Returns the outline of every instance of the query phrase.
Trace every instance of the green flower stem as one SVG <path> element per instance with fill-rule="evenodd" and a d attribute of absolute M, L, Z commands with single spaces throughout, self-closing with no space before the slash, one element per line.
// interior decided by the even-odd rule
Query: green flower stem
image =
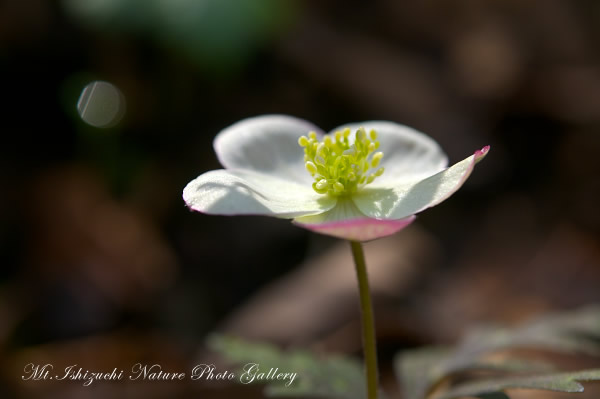
<path fill-rule="evenodd" d="M 360 242 L 350 241 L 354 260 L 356 266 L 356 270 L 359 287 L 360 302 L 362 318 L 363 346 L 366 372 L 367 394 L 367 399 L 377 399 L 378 385 L 377 352 L 373 311 L 370 294 L 368 278 L 363 249 Z"/>

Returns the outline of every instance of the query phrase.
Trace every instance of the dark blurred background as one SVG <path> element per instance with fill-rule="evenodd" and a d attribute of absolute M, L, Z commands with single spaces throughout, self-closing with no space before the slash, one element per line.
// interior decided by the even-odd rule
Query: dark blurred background
<path fill-rule="evenodd" d="M 204 171 L 219 168 L 211 143 L 217 131 L 243 118 L 266 113 L 284 113 L 306 118 L 326 130 L 347 122 L 381 119 L 404 123 L 429 134 L 441 144 L 454 164 L 488 143 L 493 148 L 463 188 L 448 201 L 420 215 L 416 223 L 398 235 L 366 244 L 376 309 L 383 382 L 394 395 L 390 364 L 395 351 L 424 344 L 454 342 L 473 324 L 488 321 L 514 324 L 546 311 L 572 308 L 600 300 L 600 4 L 595 0 L 444 0 L 440 1 L 122 0 L 0 0 L 0 72 L 2 87 L 0 163 L 0 396 L 11 398 L 91 398 L 260 397 L 259 390 L 214 383 L 96 383 L 88 389 L 77 383 L 39 383 L 21 380 L 26 363 L 53 363 L 59 370 L 74 363 L 90 370 L 126 368 L 137 362 L 159 363 L 166 369 L 186 371 L 191 363 L 217 356 L 202 348 L 206 335 L 216 330 L 283 345 L 360 356 L 360 339 L 354 275 L 347 244 L 298 229 L 285 220 L 256 217 L 217 217 L 190 213 L 180 197 L 186 183 Z"/>

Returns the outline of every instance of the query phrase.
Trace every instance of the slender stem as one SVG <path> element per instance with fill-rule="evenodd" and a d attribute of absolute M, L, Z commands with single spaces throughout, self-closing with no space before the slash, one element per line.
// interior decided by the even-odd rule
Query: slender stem
<path fill-rule="evenodd" d="M 378 380 L 377 357 L 375 331 L 373 311 L 370 294 L 368 278 L 363 249 L 360 242 L 350 241 L 351 246 L 354 259 L 359 287 L 360 303 L 362 318 L 363 348 L 366 371 L 367 395 L 367 399 L 377 399 L 378 387 Z"/>

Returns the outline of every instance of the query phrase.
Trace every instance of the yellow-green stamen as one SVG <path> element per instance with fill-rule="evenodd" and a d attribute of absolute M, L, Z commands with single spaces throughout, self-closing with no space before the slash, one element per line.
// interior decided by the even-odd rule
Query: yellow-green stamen
<path fill-rule="evenodd" d="M 364 185 L 372 183 L 376 178 L 382 175 L 384 171 L 383 167 L 377 168 L 383 156 L 383 152 L 375 152 L 380 146 L 375 130 L 371 130 L 368 135 L 363 126 L 356 131 L 354 144 L 350 145 L 349 141 L 350 131 L 349 127 L 332 135 L 324 136 L 323 141 L 318 141 L 316 132 L 309 132 L 308 136 L 301 136 L 298 140 L 298 144 L 304 148 L 304 159 L 306 169 L 315 180 L 312 186 L 317 193 L 338 196 L 349 195 Z"/>

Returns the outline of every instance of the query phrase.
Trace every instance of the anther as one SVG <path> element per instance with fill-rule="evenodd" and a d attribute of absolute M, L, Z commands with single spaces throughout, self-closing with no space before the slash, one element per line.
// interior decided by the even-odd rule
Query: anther
<path fill-rule="evenodd" d="M 298 140 L 298 144 L 302 147 L 306 147 L 309 143 L 309 141 L 306 136 L 301 136 Z"/>
<path fill-rule="evenodd" d="M 376 168 L 379 164 L 383 156 L 383 154 L 382 152 L 378 152 L 374 154 L 372 158 L 371 165 L 374 168 Z"/>
<path fill-rule="evenodd" d="M 327 157 L 327 148 L 325 144 L 324 143 L 320 143 L 317 148 L 316 153 L 325 158 Z"/>
<path fill-rule="evenodd" d="M 351 133 L 350 128 L 343 128 L 330 135 L 325 136 L 319 141 L 315 132 L 309 132 L 308 135 L 302 136 L 298 139 L 298 144 L 304 148 L 304 162 L 306 170 L 310 173 L 313 179 L 312 187 L 317 193 L 338 196 L 349 195 L 366 184 L 372 183 L 375 179 L 383 174 L 384 168 L 377 169 L 383 156 L 383 152 L 375 152 L 379 146 L 376 132 L 372 129 L 367 132 L 362 126 L 355 131 L 355 138 L 351 146 L 348 138 Z"/>
<path fill-rule="evenodd" d="M 366 138 L 366 134 L 364 129 L 365 128 L 361 127 L 357 130 L 356 135 L 356 141 L 360 141 L 362 142 Z"/>
<path fill-rule="evenodd" d="M 327 180 L 323 179 L 316 183 L 316 188 L 320 190 L 326 189 L 328 186 Z"/>
<path fill-rule="evenodd" d="M 308 172 L 312 174 L 310 175 L 314 175 L 317 171 L 317 168 L 315 164 L 313 162 L 307 161 L 309 162 L 306 162 L 305 166 Z"/>
<path fill-rule="evenodd" d="M 339 182 L 335 182 L 333 186 L 334 190 L 336 193 L 340 193 L 344 191 L 344 185 L 338 181 Z"/>
<path fill-rule="evenodd" d="M 326 194 L 328 191 L 328 187 L 320 188 L 317 187 L 318 183 L 316 182 L 312 184 L 313 191 L 314 190 L 320 194 Z"/>

